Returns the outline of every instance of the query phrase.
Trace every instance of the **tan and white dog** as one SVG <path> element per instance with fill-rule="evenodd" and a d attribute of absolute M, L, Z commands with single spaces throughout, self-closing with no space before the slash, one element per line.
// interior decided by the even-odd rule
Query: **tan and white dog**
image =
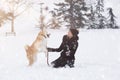
<path fill-rule="evenodd" d="M 44 52 L 47 58 L 47 63 L 49 66 L 48 57 L 47 44 L 47 37 L 49 37 L 49 35 L 48 35 L 46 30 L 45 29 L 41 31 L 40 31 L 37 36 L 35 40 L 32 44 L 31 46 L 27 45 L 25 47 L 26 55 L 29 62 L 29 66 L 31 66 L 35 61 L 37 57 L 37 54 L 40 52 Z"/>

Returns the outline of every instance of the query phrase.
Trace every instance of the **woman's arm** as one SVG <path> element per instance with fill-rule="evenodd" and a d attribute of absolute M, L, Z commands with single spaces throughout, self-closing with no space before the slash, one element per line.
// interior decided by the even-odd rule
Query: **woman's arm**
<path fill-rule="evenodd" d="M 63 50 L 64 42 L 66 38 L 66 34 L 63 38 L 61 45 L 60 44 L 59 48 L 47 48 L 48 50 L 48 52 L 59 52 Z"/>
<path fill-rule="evenodd" d="M 60 52 L 62 49 L 63 43 L 62 43 L 59 48 L 47 48 L 48 50 L 48 52 Z"/>

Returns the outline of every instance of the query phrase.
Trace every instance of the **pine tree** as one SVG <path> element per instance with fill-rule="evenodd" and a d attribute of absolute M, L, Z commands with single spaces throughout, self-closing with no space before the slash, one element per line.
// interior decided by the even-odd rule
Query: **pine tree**
<path fill-rule="evenodd" d="M 106 27 L 106 19 L 104 15 L 103 16 L 104 8 L 104 0 L 96 0 L 96 2 L 92 4 L 90 4 L 90 8 L 89 19 L 89 24 L 88 29 L 102 29 Z"/>
<path fill-rule="evenodd" d="M 84 28 L 85 22 L 86 22 L 85 15 L 84 15 L 87 10 L 86 4 L 84 0 L 65 0 L 65 1 L 61 3 L 55 4 L 58 8 L 55 9 L 55 10 L 57 13 L 57 17 L 62 18 L 61 20 L 66 22 L 67 23 L 67 27 L 76 28 Z"/>
<path fill-rule="evenodd" d="M 96 27 L 96 19 L 95 21 L 96 17 L 95 19 L 95 13 L 92 5 L 91 4 L 89 11 L 90 9 L 90 13 L 87 14 L 88 18 L 88 26 L 87 24 L 88 28 L 89 29 L 95 29 Z"/>
<path fill-rule="evenodd" d="M 97 0 L 97 3 L 95 7 L 96 7 L 95 12 L 95 21 L 97 22 L 95 22 L 97 26 L 94 27 L 97 29 L 101 29 L 105 28 L 106 23 L 106 19 L 103 15 L 104 9 L 104 0 Z"/>
<path fill-rule="evenodd" d="M 120 27 L 116 26 L 115 14 L 114 16 L 113 11 L 113 9 L 111 8 L 106 9 L 108 10 L 109 17 L 108 18 L 108 28 L 114 28 L 112 29 L 118 28 Z"/>
<path fill-rule="evenodd" d="M 104 0 L 97 0 L 96 11 L 98 17 L 99 19 L 102 15 L 102 12 L 104 12 Z"/>

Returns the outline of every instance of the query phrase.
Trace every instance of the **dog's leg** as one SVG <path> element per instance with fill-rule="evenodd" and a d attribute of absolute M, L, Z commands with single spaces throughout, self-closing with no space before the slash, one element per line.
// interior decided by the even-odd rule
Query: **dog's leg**
<path fill-rule="evenodd" d="M 27 54 L 27 58 L 29 62 L 28 66 L 31 66 L 33 64 L 34 60 L 33 55 L 30 54 L 28 50 L 26 50 Z"/>
<path fill-rule="evenodd" d="M 28 66 L 32 65 L 29 52 L 29 50 L 28 52 L 29 46 L 25 46 L 26 55 L 29 62 Z"/>
<path fill-rule="evenodd" d="M 29 55 L 28 58 L 29 62 L 29 66 L 31 66 L 34 62 L 34 56 L 33 55 Z"/>
<path fill-rule="evenodd" d="M 28 66 L 31 66 L 34 62 L 34 54 L 31 54 L 31 51 L 29 46 L 26 46 L 25 49 L 27 58 L 29 62 Z"/>

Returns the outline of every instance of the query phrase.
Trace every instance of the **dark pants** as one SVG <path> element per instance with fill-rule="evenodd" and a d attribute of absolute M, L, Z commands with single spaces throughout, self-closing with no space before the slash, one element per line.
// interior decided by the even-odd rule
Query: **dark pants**
<path fill-rule="evenodd" d="M 52 62 L 51 64 L 52 64 L 54 68 L 65 67 L 67 64 L 70 68 L 74 67 L 74 60 L 73 59 L 71 60 L 65 58 L 59 57 L 59 58 Z"/>

